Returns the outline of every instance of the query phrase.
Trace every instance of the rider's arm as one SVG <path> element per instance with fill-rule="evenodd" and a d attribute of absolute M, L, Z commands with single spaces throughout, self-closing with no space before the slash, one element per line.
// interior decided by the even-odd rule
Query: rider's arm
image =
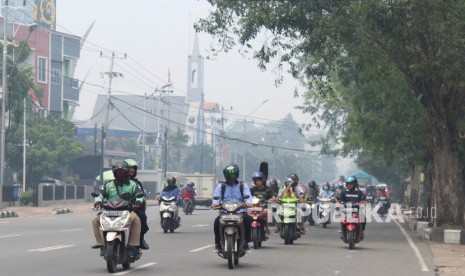
<path fill-rule="evenodd" d="M 248 195 L 249 196 L 246 200 L 245 198 L 245 203 L 247 207 L 252 207 L 253 204 L 251 203 L 253 202 L 251 192 L 248 186 L 249 185 L 244 184 L 243 187 L 243 195 L 246 196 Z"/>
<path fill-rule="evenodd" d="M 216 197 L 216 196 L 221 198 L 221 184 L 218 184 L 214 192 L 213 196 Z M 214 199 L 212 200 L 212 204 L 211 208 L 213 209 L 220 203 L 220 199 L 216 200 Z"/>

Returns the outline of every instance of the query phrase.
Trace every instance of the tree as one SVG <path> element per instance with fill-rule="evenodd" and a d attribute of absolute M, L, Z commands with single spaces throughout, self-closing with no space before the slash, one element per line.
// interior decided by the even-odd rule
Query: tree
<path fill-rule="evenodd" d="M 333 129 L 332 137 L 342 137 L 346 143 L 354 142 L 365 147 L 367 143 L 376 144 L 376 140 L 367 141 L 366 132 L 352 138 L 345 134 L 346 125 L 339 120 L 356 116 L 362 112 L 355 103 L 345 100 L 332 77 L 345 62 L 359 77 L 366 73 L 372 75 L 379 71 L 393 73 L 405 88 L 392 95 L 403 96 L 407 92 L 414 101 L 408 101 L 413 106 L 419 105 L 417 116 L 424 114 L 426 134 L 424 144 L 424 152 L 431 161 L 427 174 L 432 180 L 433 203 L 438 205 L 437 224 L 464 225 L 463 213 L 464 173 L 463 147 L 465 88 L 465 77 L 461 71 L 465 66 L 463 40 L 465 33 L 465 21 L 461 15 L 465 12 L 465 3 L 460 1 L 418 0 L 390 1 L 380 0 L 357 1 L 353 0 L 275 1 L 245 1 L 209 0 L 214 7 L 208 18 L 200 20 L 197 29 L 214 35 L 221 49 L 228 49 L 238 43 L 248 50 L 254 50 L 250 42 L 265 33 L 268 39 L 254 53 L 262 69 L 276 56 L 280 65 L 289 64 L 293 75 L 302 79 L 310 90 L 304 96 L 313 103 L 318 100 L 321 106 L 339 104 L 341 109 L 331 109 L 333 123 L 339 126 Z M 359 84 L 355 81 L 352 91 L 359 89 Z M 381 82 L 381 77 L 366 81 Z M 359 97 L 359 102 L 364 102 L 367 97 Z M 397 112 L 390 107 L 386 111 Z M 380 84 L 379 89 L 387 88 Z M 386 91 L 380 90 L 381 95 Z M 409 116 L 406 121 L 411 121 Z"/>
<path fill-rule="evenodd" d="M 74 126 L 71 122 L 51 116 L 44 118 L 38 118 L 38 114 L 28 117 L 27 138 L 27 157 L 27 182 L 30 186 L 31 183 L 37 184 L 43 176 L 52 175 L 61 167 L 69 164 L 84 152 L 84 148 L 79 142 L 74 140 Z M 22 172 L 22 145 L 18 144 L 12 145 L 10 143 L 8 151 L 9 152 L 8 159 L 11 168 L 16 171 Z M 18 131 L 13 138 L 14 141 L 22 141 L 22 131 Z"/>

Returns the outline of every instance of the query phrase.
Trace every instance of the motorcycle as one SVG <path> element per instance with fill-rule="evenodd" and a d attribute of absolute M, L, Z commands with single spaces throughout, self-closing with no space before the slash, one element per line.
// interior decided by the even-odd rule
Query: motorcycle
<path fill-rule="evenodd" d="M 129 221 L 131 208 L 136 199 L 144 197 L 144 193 L 137 193 L 135 197 L 131 197 L 128 193 L 123 193 L 119 198 L 112 200 L 102 202 L 104 210 L 100 212 L 100 228 L 104 243 L 103 247 L 101 249 L 101 255 L 106 261 L 108 273 L 114 273 L 118 264 L 122 264 L 124 269 L 130 269 L 130 264 L 141 258 L 142 253 L 139 253 L 134 256 L 130 256 L 128 250 L 128 245 L 131 229 L 131 225 Z M 98 197 L 99 193 L 93 192 L 92 197 Z"/>
<path fill-rule="evenodd" d="M 160 206 L 159 206 L 161 221 L 161 226 L 165 234 L 169 231 L 172 233 L 180 226 L 180 219 L 178 214 L 177 197 L 173 196 L 172 197 L 162 196 L 160 199 Z"/>
<path fill-rule="evenodd" d="M 228 265 L 229 269 L 234 269 L 234 266 L 239 264 L 239 259 L 245 255 L 244 244 L 245 246 L 245 229 L 243 219 L 243 213 L 238 213 L 241 209 L 245 208 L 245 204 L 237 202 L 221 202 L 218 208 L 220 211 L 219 223 L 220 233 L 220 244 L 222 248 L 218 254 L 221 257 L 228 260 Z M 218 200 L 221 198 L 215 195 L 214 200 Z M 244 199 L 250 198 L 249 196 L 245 196 Z"/>
<path fill-rule="evenodd" d="M 377 209 L 378 207 L 377 213 L 382 217 L 386 214 L 388 213 L 388 201 L 386 197 L 382 196 L 383 197 L 380 197 L 377 204 Z"/>
<path fill-rule="evenodd" d="M 318 205 L 318 200 L 316 199 L 312 200 L 307 201 L 307 205 L 310 207 L 311 213 L 308 218 L 309 224 L 310 225 L 312 226 L 315 225 L 315 221 L 313 217 L 314 212 L 317 212 L 316 209 Z"/>
<path fill-rule="evenodd" d="M 342 228 L 342 238 L 343 242 L 349 244 L 349 249 L 352 250 L 355 248 L 355 244 L 363 240 L 361 239 L 362 229 L 362 223 L 359 215 L 360 205 L 361 204 L 357 203 L 353 206 L 343 208 L 343 213 L 341 222 Z"/>
<path fill-rule="evenodd" d="M 331 203 L 335 201 L 335 199 L 333 198 L 320 198 L 317 206 L 319 222 L 321 223 L 323 228 L 326 228 L 327 224 L 331 224 L 331 218 L 330 214 L 331 210 Z"/>
<path fill-rule="evenodd" d="M 194 208 L 193 203 L 191 199 L 187 197 L 186 197 L 184 198 L 183 199 L 183 212 L 187 215 L 192 215 Z"/>
<path fill-rule="evenodd" d="M 294 240 L 297 240 L 301 235 L 297 231 L 297 210 L 298 198 L 293 197 L 291 198 L 280 198 L 281 207 L 279 217 L 281 221 L 280 232 L 280 236 L 284 241 L 285 245 L 293 244 Z"/>
<path fill-rule="evenodd" d="M 266 222 L 262 218 L 265 208 L 266 207 L 263 200 L 262 200 L 257 197 L 253 197 L 252 203 L 253 207 L 248 208 L 247 211 L 252 218 L 251 229 L 251 240 L 253 243 L 254 249 L 258 249 L 262 246 L 262 242 L 267 240 L 265 233 L 265 227 Z"/>

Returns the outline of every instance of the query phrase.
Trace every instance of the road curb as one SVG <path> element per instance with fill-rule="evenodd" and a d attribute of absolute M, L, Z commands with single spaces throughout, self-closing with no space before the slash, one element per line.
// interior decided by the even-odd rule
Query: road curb
<path fill-rule="evenodd" d="M 18 214 L 15 212 L 10 210 L 6 210 L 4 211 L 0 211 L 0 218 L 18 217 Z"/>

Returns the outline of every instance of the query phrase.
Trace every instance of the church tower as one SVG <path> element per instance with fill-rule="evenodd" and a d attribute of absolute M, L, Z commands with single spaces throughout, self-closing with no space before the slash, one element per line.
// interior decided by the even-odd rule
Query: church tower
<path fill-rule="evenodd" d="M 187 96 L 186 101 L 189 106 L 186 127 L 186 133 L 189 137 L 188 145 L 199 145 L 204 143 L 205 135 L 205 131 L 204 112 L 203 108 L 204 104 L 204 62 L 203 58 L 200 54 L 198 37 L 196 33 L 192 53 L 188 58 L 188 73 Z"/>
<path fill-rule="evenodd" d="M 198 102 L 203 103 L 204 101 L 204 62 L 203 58 L 200 54 L 198 37 L 196 33 L 195 38 L 194 45 L 192 53 L 188 58 L 188 77 L 187 98 L 187 102 Z"/>

